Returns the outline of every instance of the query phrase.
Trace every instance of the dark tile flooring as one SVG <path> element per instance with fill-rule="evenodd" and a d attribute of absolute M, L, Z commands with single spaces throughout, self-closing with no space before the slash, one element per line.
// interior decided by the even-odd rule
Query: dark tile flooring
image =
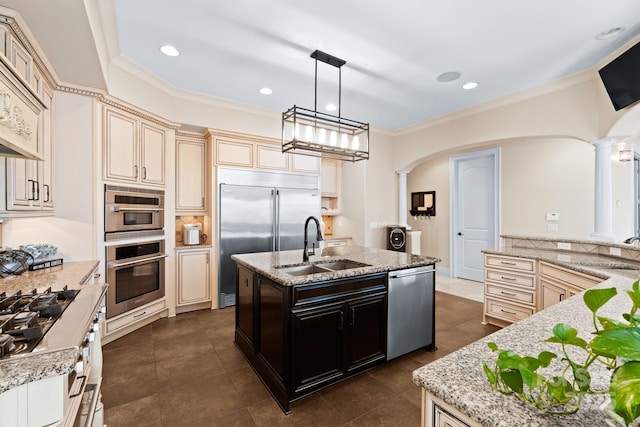
<path fill-rule="evenodd" d="M 110 427 L 177 426 L 394 426 L 417 426 L 420 422 L 420 388 L 412 383 L 413 370 L 495 331 L 495 327 L 482 325 L 482 303 L 444 293 L 436 292 L 436 342 L 438 350 L 434 352 L 416 351 L 313 394 L 292 404 L 292 413 L 285 416 L 234 344 L 234 309 L 204 310 L 161 319 L 103 347 L 104 373 L 102 390 L 106 424 Z"/>

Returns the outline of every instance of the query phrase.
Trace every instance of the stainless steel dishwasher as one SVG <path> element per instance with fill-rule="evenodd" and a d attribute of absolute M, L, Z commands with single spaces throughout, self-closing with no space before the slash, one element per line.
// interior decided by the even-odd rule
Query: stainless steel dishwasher
<path fill-rule="evenodd" d="M 435 349 L 435 269 L 433 263 L 432 265 L 393 271 L 389 271 L 388 290 L 387 361 L 420 348 L 427 347 L 428 351 Z"/>

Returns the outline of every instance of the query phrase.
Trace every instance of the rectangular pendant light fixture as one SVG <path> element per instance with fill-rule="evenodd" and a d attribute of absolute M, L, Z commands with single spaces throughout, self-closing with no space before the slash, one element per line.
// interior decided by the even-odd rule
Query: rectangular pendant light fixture
<path fill-rule="evenodd" d="M 369 124 L 359 122 L 341 117 L 341 67 L 347 62 L 316 49 L 310 56 L 315 59 L 315 95 L 314 110 L 305 109 L 295 105 L 282 114 L 282 152 L 334 159 L 352 162 L 369 159 Z M 338 112 L 337 116 L 324 113 L 317 111 L 317 73 L 318 61 L 331 65 L 339 69 L 339 93 Z"/>

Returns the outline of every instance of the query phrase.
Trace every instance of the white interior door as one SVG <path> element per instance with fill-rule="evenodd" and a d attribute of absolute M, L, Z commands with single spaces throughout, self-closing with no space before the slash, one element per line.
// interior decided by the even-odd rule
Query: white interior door
<path fill-rule="evenodd" d="M 452 182 L 451 201 L 452 205 L 451 214 L 452 218 L 451 255 L 452 276 L 477 281 L 484 281 L 484 256 L 482 250 L 498 246 L 499 182 L 499 150 L 495 149 L 451 157 Z"/>

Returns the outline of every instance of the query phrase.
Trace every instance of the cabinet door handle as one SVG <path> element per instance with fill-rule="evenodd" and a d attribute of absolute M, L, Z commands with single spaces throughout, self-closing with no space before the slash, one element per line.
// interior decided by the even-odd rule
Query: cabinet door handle
<path fill-rule="evenodd" d="M 513 293 L 509 293 L 507 292 L 501 291 L 501 294 L 508 295 L 506 296 L 511 296 L 515 297 L 517 295 Z"/>
<path fill-rule="evenodd" d="M 136 165 L 134 165 L 134 178 L 136 178 L 137 180 L 138 176 L 138 166 Z"/>
<path fill-rule="evenodd" d="M 40 186 L 39 181 L 35 181 L 36 191 L 36 196 L 35 200 L 38 201 L 40 200 Z"/>
<path fill-rule="evenodd" d="M 32 201 L 36 200 L 36 198 L 35 191 L 36 193 L 35 185 L 35 181 L 30 179 L 28 179 L 27 182 L 31 184 L 31 197 L 29 197 L 26 199 Z"/>
<path fill-rule="evenodd" d="M 43 184 L 43 188 L 46 189 L 45 195 L 46 193 L 46 197 L 44 201 L 45 202 L 49 202 L 50 200 L 50 186 L 47 184 Z"/>
<path fill-rule="evenodd" d="M 509 277 L 501 276 L 501 279 L 506 280 L 512 281 L 516 281 L 518 279 Z"/>
<path fill-rule="evenodd" d="M 501 309 L 501 312 L 513 315 L 516 315 L 516 313 L 514 312 L 507 311 L 503 309 Z"/>
<path fill-rule="evenodd" d="M 559 301 L 563 301 L 564 297 L 564 294 L 560 294 L 559 297 Z"/>
<path fill-rule="evenodd" d="M 146 179 L 147 178 L 146 167 L 147 166 L 143 166 L 142 168 L 143 172 L 143 179 Z"/>
<path fill-rule="evenodd" d="M 342 330 L 344 325 L 343 324 L 343 319 L 344 315 L 343 317 L 343 311 L 340 311 L 340 321 L 339 330 Z"/>
<path fill-rule="evenodd" d="M 249 286 L 248 279 L 249 278 L 245 278 L 245 287 L 248 287 Z"/>
<path fill-rule="evenodd" d="M 351 308 L 352 320 L 351 325 L 354 326 L 355 326 L 355 310 L 352 306 Z"/>

